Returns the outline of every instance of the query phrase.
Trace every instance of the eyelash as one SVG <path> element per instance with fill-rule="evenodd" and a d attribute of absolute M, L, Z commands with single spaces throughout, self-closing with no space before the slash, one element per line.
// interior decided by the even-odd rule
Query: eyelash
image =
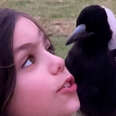
<path fill-rule="evenodd" d="M 34 60 L 34 56 L 33 55 L 29 55 L 24 62 L 21 67 L 21 68 L 25 68 L 30 66 L 31 65 L 35 62 Z M 32 64 L 25 64 L 30 62 L 28 62 L 28 61 L 32 62 Z M 26 67 L 26 65 L 27 65 L 27 66 Z"/>
<path fill-rule="evenodd" d="M 53 46 L 51 44 L 47 46 L 46 49 L 47 51 L 53 54 L 55 54 L 54 51 Z"/>
<path fill-rule="evenodd" d="M 35 60 L 34 56 L 33 55 L 29 55 L 21 66 L 21 68 L 25 68 L 30 66 L 30 65 L 34 64 Z M 55 54 L 54 51 L 54 50 L 51 44 L 47 46 L 46 49 L 47 51 L 53 54 Z M 26 67 L 26 63 L 28 63 L 29 59 L 31 63 L 32 61 L 32 64 L 27 64 L 27 65 Z"/>

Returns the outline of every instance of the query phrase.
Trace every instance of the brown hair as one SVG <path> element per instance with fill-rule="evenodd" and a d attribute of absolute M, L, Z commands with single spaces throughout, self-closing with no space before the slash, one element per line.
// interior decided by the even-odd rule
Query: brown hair
<path fill-rule="evenodd" d="M 14 63 L 13 48 L 13 36 L 15 25 L 19 17 L 23 17 L 27 18 L 33 22 L 39 29 L 39 30 L 43 32 L 45 37 L 43 37 L 48 39 L 48 38 L 44 31 L 32 17 L 25 13 L 16 11 L 11 9 L 6 8 L 4 9 L 0 9 L 0 116 L 6 116 L 8 115 L 6 111 L 7 105 L 8 105 L 13 94 L 16 82 L 16 71 Z M 53 51 L 53 47 L 52 44 L 50 49 Z"/>

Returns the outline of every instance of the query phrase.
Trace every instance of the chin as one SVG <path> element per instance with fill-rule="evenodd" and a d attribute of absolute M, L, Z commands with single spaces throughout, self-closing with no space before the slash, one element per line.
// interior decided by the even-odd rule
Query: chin
<path fill-rule="evenodd" d="M 78 111 L 79 111 L 80 107 L 80 102 L 78 98 L 74 99 L 76 100 L 72 99 L 72 102 L 71 100 L 67 107 L 67 113 L 71 115 L 70 116 L 74 113 Z"/>

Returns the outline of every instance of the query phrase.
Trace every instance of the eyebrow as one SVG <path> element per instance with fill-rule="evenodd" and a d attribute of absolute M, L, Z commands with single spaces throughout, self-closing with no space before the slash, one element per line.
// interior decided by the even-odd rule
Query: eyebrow
<path fill-rule="evenodd" d="M 16 48 L 15 47 L 14 54 L 16 54 L 21 51 L 23 50 L 27 50 L 31 48 L 33 48 L 37 45 L 34 45 L 38 43 L 26 43 L 22 45 Z M 42 38 L 42 40 L 45 46 L 45 44 L 47 39 L 45 39 L 45 35 L 43 33 L 42 35 L 43 40 Z"/>
<path fill-rule="evenodd" d="M 28 43 L 24 44 L 16 48 L 15 47 L 14 54 L 16 54 L 21 51 L 23 50 L 27 50 L 31 48 L 35 47 L 35 44 L 31 43 Z"/>

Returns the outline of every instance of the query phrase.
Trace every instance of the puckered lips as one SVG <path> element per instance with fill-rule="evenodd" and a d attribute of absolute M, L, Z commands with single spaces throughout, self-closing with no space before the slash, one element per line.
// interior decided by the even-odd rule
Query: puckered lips
<path fill-rule="evenodd" d="M 57 92 L 66 93 L 71 93 L 76 92 L 77 88 L 77 86 L 73 77 L 74 76 L 69 76 L 63 83 L 57 91 Z"/>

